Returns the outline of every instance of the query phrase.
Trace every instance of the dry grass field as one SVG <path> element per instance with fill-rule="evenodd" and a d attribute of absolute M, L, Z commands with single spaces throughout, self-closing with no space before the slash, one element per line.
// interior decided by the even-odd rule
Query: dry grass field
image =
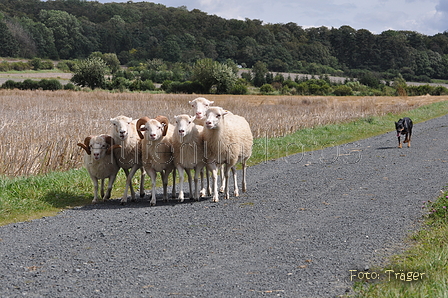
<path fill-rule="evenodd" d="M 0 130 L 2 136 L 0 146 L 0 175 L 13 176 L 26 176 L 81 167 L 82 151 L 76 144 L 91 134 L 109 133 L 110 129 L 109 119 L 118 115 L 124 115 L 134 118 L 145 116 L 154 117 L 158 115 L 165 115 L 171 119 L 178 114 L 192 114 L 188 102 L 198 95 L 184 95 L 137 93 L 111 93 L 102 91 L 88 92 L 56 91 L 34 91 L 0 90 Z M 352 120 L 357 118 L 405 111 L 419 106 L 437 101 L 448 100 L 448 97 L 432 97 L 428 96 L 403 98 L 395 97 L 329 97 L 283 96 L 255 96 L 205 95 L 207 99 L 214 100 L 216 104 L 245 117 L 250 124 L 255 138 L 266 137 L 280 137 L 302 128 Z"/>

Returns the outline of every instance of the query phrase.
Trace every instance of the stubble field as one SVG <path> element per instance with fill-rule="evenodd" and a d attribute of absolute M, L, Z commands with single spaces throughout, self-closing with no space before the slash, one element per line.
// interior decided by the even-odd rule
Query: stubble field
<path fill-rule="evenodd" d="M 153 94 L 145 93 L 110 93 L 102 91 L 94 92 L 0 90 L 0 128 L 2 139 L 0 146 L 0 175 L 11 176 L 22 176 L 42 174 L 54 171 L 64 171 L 82 166 L 82 151 L 76 144 L 90 134 L 110 133 L 110 118 L 120 115 L 136 118 L 144 116 L 153 117 L 163 114 L 170 119 L 179 114 L 193 114 L 187 102 L 199 96 L 197 95 Z M 215 104 L 245 117 L 250 123 L 254 138 L 284 136 L 302 128 L 308 128 L 326 124 L 344 122 L 363 117 L 375 116 L 390 113 L 400 113 L 432 102 L 448 100 L 448 96 L 434 97 L 427 96 L 402 98 L 398 97 L 321 97 L 299 96 L 255 96 L 205 95 L 210 100 L 214 100 Z"/>

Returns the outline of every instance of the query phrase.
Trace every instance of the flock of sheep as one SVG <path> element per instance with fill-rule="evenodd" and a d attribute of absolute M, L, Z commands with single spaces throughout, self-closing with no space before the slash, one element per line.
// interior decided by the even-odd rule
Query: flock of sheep
<path fill-rule="evenodd" d="M 184 199 L 183 184 L 185 170 L 188 178 L 190 190 L 190 199 L 199 200 L 199 196 L 212 195 L 213 203 L 219 200 L 217 183 L 218 169 L 221 169 L 221 186 L 220 191 L 224 192 L 225 198 L 229 199 L 229 189 L 228 180 L 231 169 L 234 181 L 234 196 L 240 195 L 237 184 L 236 163 L 242 162 L 242 191 L 246 192 L 246 162 L 252 154 L 253 138 L 250 127 L 245 118 L 234 114 L 220 107 L 211 107 L 212 101 L 199 97 L 189 103 L 193 109 L 195 116 L 190 116 L 186 114 L 174 116 L 175 125 L 170 124 L 168 118 L 164 116 L 159 116 L 154 119 L 143 117 L 137 120 L 124 116 L 120 116 L 110 119 L 113 127 L 111 135 L 104 134 L 86 137 L 83 143 L 77 145 L 85 150 L 84 159 L 84 165 L 89 173 L 94 185 L 94 196 L 93 203 L 110 198 L 112 187 L 120 168 L 124 169 L 127 179 L 121 203 L 126 204 L 129 188 L 131 193 L 131 199 L 135 201 L 135 194 L 132 184 L 132 178 L 139 169 L 141 170 L 140 183 L 140 197 L 144 196 L 144 182 L 145 172 L 149 175 L 152 181 L 152 190 L 150 203 L 153 207 L 156 203 L 156 175 L 160 171 L 163 184 L 163 199 L 167 201 L 168 175 L 173 172 L 173 179 L 172 198 L 176 195 L 175 189 L 176 169 L 179 173 L 179 181 L 180 187 L 178 198 L 182 203 Z M 101 198 L 98 197 L 98 180 L 101 180 Z M 107 177 L 109 181 L 106 193 L 104 193 L 104 181 Z M 194 191 L 192 187 L 191 170 L 194 170 Z M 212 191 L 209 184 L 209 170 L 212 174 Z M 201 178 L 201 190 L 199 190 L 199 174 Z M 204 180 L 208 182 L 204 188 Z"/>

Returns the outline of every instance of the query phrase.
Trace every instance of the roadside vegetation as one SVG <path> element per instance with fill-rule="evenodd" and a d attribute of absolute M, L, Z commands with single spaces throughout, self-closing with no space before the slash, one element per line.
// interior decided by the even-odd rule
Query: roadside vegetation
<path fill-rule="evenodd" d="M 135 66 L 123 67 L 115 54 L 103 54 L 99 52 L 93 52 L 87 59 L 73 60 L 67 60 L 56 62 L 34 58 L 28 61 L 4 61 L 0 63 L 0 72 L 35 71 L 39 72 L 55 70 L 62 72 L 73 73 L 69 83 L 63 84 L 56 78 L 36 80 L 28 79 L 21 81 L 9 79 L 1 85 L 1 89 L 40 90 L 72 90 L 77 91 L 99 89 L 115 92 L 139 92 L 189 94 L 222 94 L 245 95 L 255 94 L 270 95 L 373 96 L 393 96 L 448 95 L 448 91 L 446 87 L 427 84 L 415 86 L 407 83 L 400 74 L 390 80 L 383 80 L 375 73 L 368 71 L 358 72 L 359 77 L 334 80 L 326 74 L 318 75 L 303 75 L 291 73 L 285 74 L 268 71 L 267 65 L 263 62 L 259 61 L 251 68 L 242 69 L 230 59 L 221 63 L 208 58 L 198 60 L 192 64 L 178 63 L 171 63 L 158 58 L 142 62 Z"/>

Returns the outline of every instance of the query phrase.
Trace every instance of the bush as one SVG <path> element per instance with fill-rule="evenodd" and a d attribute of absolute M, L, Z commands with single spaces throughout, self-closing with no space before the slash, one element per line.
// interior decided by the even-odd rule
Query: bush
<path fill-rule="evenodd" d="M 5 61 L 2 61 L 0 64 L 0 71 L 3 72 L 10 71 L 11 69 L 11 67 L 9 63 Z"/>
<path fill-rule="evenodd" d="M 333 94 L 337 96 L 348 96 L 353 94 L 353 91 L 351 87 L 345 85 L 342 85 L 338 86 L 334 89 Z"/>
<path fill-rule="evenodd" d="M 38 81 L 34 81 L 30 79 L 27 79 L 22 82 L 20 89 L 25 90 L 35 90 L 40 88 L 39 83 Z"/>
<path fill-rule="evenodd" d="M 79 85 L 83 87 L 88 87 L 92 89 L 99 88 L 103 88 L 105 85 L 105 76 L 108 70 L 106 63 L 100 58 L 93 57 L 85 60 L 80 61 L 74 65 L 74 72 L 73 76 L 71 80 L 74 84 Z"/>
<path fill-rule="evenodd" d="M 64 85 L 63 89 L 66 90 L 74 90 L 72 91 L 76 90 L 76 89 L 75 85 L 71 83 L 66 83 L 68 84 Z"/>
<path fill-rule="evenodd" d="M 21 83 L 20 82 L 16 82 L 12 80 L 7 80 L 2 86 L 3 89 L 12 89 L 19 88 L 17 87 L 21 85 Z"/>
<path fill-rule="evenodd" d="M 248 93 L 248 87 L 242 84 L 235 84 L 231 90 L 230 89 L 230 94 L 239 95 L 244 95 Z"/>
<path fill-rule="evenodd" d="M 274 89 L 272 85 L 270 84 L 265 84 L 260 87 L 260 91 L 262 94 L 266 94 L 274 92 Z"/>
<path fill-rule="evenodd" d="M 61 83 L 56 79 L 42 79 L 39 83 L 39 87 L 43 89 L 44 90 L 50 90 L 52 91 L 64 89 Z"/>

